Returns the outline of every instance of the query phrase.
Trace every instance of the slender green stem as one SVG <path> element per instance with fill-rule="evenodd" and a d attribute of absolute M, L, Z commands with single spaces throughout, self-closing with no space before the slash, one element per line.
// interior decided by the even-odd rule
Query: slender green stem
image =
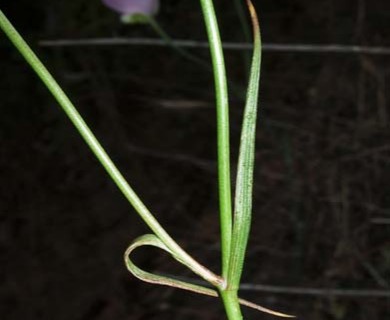
<path fill-rule="evenodd" d="M 209 40 L 214 73 L 216 93 L 217 113 L 217 129 L 218 151 L 218 172 L 219 190 L 220 212 L 221 238 L 222 264 L 222 274 L 225 279 L 229 275 L 229 263 L 231 251 L 232 221 L 231 196 L 230 173 L 230 158 L 229 135 L 229 114 L 228 97 L 226 75 L 221 41 L 215 12 L 212 0 L 200 0 L 202 8 Z M 226 314 L 229 320 L 241 320 L 242 318 L 240 307 L 237 295 L 237 291 L 227 291 L 223 288 L 220 293 L 225 309 Z"/>
<path fill-rule="evenodd" d="M 221 41 L 215 12 L 212 0 L 200 0 L 202 8 L 205 22 L 209 40 L 214 73 L 216 93 L 217 115 L 218 165 L 219 196 L 220 212 L 221 236 L 222 266 L 222 273 L 223 277 L 227 276 L 230 253 L 232 226 L 231 192 L 230 169 L 229 125 L 229 114 L 227 85 L 225 67 Z"/>
<path fill-rule="evenodd" d="M 178 245 L 158 222 L 127 182 L 89 128 L 67 96 L 38 58 L 19 34 L 0 9 L 0 27 L 36 73 L 61 106 L 63 110 L 67 115 L 109 175 L 130 203 L 145 222 L 164 244 L 178 257 L 188 265 L 190 265 L 192 270 L 211 283 L 218 287 L 223 287 L 224 283 L 222 279 L 200 264 L 189 255 Z"/>
<path fill-rule="evenodd" d="M 239 300 L 237 295 L 237 291 L 232 291 L 226 290 L 224 291 L 220 291 L 220 295 L 222 299 L 226 314 L 229 320 L 242 320 L 243 318 L 241 311 Z"/>

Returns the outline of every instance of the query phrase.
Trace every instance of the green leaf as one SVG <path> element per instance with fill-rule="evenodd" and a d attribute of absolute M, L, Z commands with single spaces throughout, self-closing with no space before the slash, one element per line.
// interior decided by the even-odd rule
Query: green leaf
<path fill-rule="evenodd" d="M 164 244 L 158 237 L 153 234 L 146 234 L 135 239 L 125 252 L 124 257 L 125 263 L 127 268 L 134 276 L 143 281 L 150 283 L 168 286 L 173 287 L 206 295 L 213 296 L 218 296 L 217 291 L 212 289 L 197 285 L 182 281 L 172 278 L 147 272 L 141 269 L 134 264 L 130 258 L 131 253 L 136 249 L 142 246 L 151 246 L 159 248 L 167 252 L 176 260 L 190 269 L 192 269 L 192 265 L 185 262 Z"/>
<path fill-rule="evenodd" d="M 259 24 L 255 10 L 251 2 L 247 1 L 253 23 L 254 41 L 254 48 L 249 82 L 247 92 L 247 98 L 244 112 L 243 125 L 241 135 L 237 174 L 236 182 L 234 214 L 232 238 L 232 248 L 229 262 L 228 283 L 228 288 L 232 290 L 238 290 L 244 262 L 251 221 L 254 160 L 258 98 L 261 63 L 261 41 Z"/>

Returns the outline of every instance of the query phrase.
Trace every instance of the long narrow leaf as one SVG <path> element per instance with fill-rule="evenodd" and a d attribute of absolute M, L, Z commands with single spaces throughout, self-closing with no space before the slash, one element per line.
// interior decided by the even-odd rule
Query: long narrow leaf
<path fill-rule="evenodd" d="M 254 49 L 249 82 L 241 136 L 239 156 L 237 174 L 235 196 L 234 218 L 232 238 L 232 246 L 229 264 L 228 281 L 229 288 L 233 290 L 237 290 L 239 286 L 245 255 L 251 221 L 252 203 L 253 176 L 254 162 L 255 140 L 260 73 L 261 61 L 261 43 L 260 30 L 257 15 L 252 4 L 249 0 L 247 1 L 250 12 L 253 25 L 254 39 Z"/>

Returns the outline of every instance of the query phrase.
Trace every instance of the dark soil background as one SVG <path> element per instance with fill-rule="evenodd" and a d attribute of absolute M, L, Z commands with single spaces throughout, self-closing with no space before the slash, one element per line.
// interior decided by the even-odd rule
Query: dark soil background
<path fill-rule="evenodd" d="M 301 319 L 371 320 L 390 318 L 390 144 L 389 107 L 390 55 L 277 52 L 264 51 L 255 179 L 253 225 L 243 280 L 242 296 L 265 306 L 297 315 Z M 223 309 L 216 299 L 142 283 L 128 273 L 122 260 L 122 254 L 131 240 L 149 231 L 107 176 L 56 103 L 2 33 L 0 39 L 0 144 L 0 318 L 6 320 L 223 319 Z M 194 256 L 213 270 L 219 271 L 219 238 L 215 138 L 215 107 L 212 75 L 165 47 L 125 46 L 44 47 L 38 43 L 43 39 L 76 39 L 92 37 L 157 37 L 148 26 L 122 26 L 115 15 L 96 1 L 1 0 L 0 6 L 27 39 L 72 99 L 136 191 L 171 234 Z M 254 0 L 260 14 L 264 43 L 353 44 L 390 47 L 390 4 L 388 0 L 334 0 L 308 1 Z M 163 0 L 157 19 L 173 38 L 205 40 L 206 36 L 198 1 Z M 192 274 L 158 251 L 146 249 L 137 253 L 137 262 L 147 269 L 191 278 Z M 224 41 L 244 41 L 233 1 L 216 1 Z M 246 84 L 243 51 L 225 51 L 230 80 L 240 87 Z M 243 100 L 231 94 L 232 161 L 235 168 Z M 245 319 L 269 319 L 273 317 L 245 309 Z M 191 49 L 193 54 L 209 60 L 208 49 Z"/>

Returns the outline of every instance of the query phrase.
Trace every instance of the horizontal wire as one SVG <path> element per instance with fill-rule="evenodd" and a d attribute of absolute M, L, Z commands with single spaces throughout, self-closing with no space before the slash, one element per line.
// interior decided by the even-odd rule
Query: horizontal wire
<path fill-rule="evenodd" d="M 344 289 L 322 288 L 315 288 L 293 287 L 284 287 L 267 285 L 253 284 L 242 284 L 239 288 L 243 291 L 259 291 L 271 293 L 290 294 L 300 295 L 317 296 L 328 296 L 361 297 L 384 298 L 390 298 L 390 290 L 361 289 Z"/>
<path fill-rule="evenodd" d="M 346 53 L 374 55 L 390 55 L 390 47 L 365 46 L 353 45 L 331 44 L 284 44 L 267 43 L 263 44 L 263 51 L 284 52 L 319 53 Z M 149 38 L 128 38 L 116 37 L 114 38 L 92 38 L 70 39 L 42 40 L 39 41 L 39 45 L 43 47 L 71 47 L 94 46 L 159 46 L 161 47 L 173 45 L 171 44 L 167 44 L 163 39 Z M 185 40 L 173 40 L 173 44 L 176 46 L 186 48 L 208 48 L 209 44 L 205 41 Z M 253 44 L 232 42 L 224 42 L 223 47 L 228 50 L 251 50 Z"/>
<path fill-rule="evenodd" d="M 379 298 L 390 298 L 390 290 L 366 289 L 348 289 L 326 288 L 318 288 L 296 287 L 278 286 L 270 285 L 266 285 L 247 283 L 241 283 L 240 286 L 240 291 L 255 292 L 259 292 L 279 294 L 291 294 L 295 295 L 318 296 L 332 296 L 356 298 L 364 297 Z M 180 280 L 185 281 L 192 283 L 201 285 L 208 286 L 207 282 L 202 280 L 194 279 L 182 276 L 176 276 L 168 275 Z"/>

